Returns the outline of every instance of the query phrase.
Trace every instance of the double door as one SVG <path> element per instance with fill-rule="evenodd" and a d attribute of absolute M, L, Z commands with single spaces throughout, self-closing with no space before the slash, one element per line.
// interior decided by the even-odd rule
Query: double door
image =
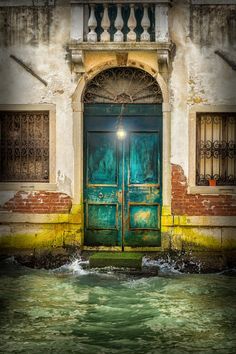
<path fill-rule="evenodd" d="M 84 123 L 84 207 L 85 223 L 84 227 L 85 235 L 84 243 L 88 246 L 117 246 L 123 249 L 127 247 L 156 247 L 161 245 L 160 228 L 161 203 L 162 199 L 161 180 L 162 115 L 161 105 L 141 104 L 128 104 L 123 107 L 118 104 L 86 104 L 85 108 Z M 122 139 L 118 138 L 117 133 L 118 126 L 121 122 L 126 134 Z M 123 111 L 122 117 L 119 115 Z"/>

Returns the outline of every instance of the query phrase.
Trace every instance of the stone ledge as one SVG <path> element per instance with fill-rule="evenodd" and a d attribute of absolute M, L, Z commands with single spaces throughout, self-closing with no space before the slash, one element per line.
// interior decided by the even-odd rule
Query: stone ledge
<path fill-rule="evenodd" d="M 194 194 L 209 195 L 236 195 L 236 187 L 234 186 L 218 186 L 214 187 L 206 186 L 189 186 L 187 191 L 189 195 L 190 194 Z"/>
<path fill-rule="evenodd" d="M 4 182 L 6 183 L 1 182 L 0 185 L 0 191 L 17 191 L 21 192 L 30 191 L 36 192 L 37 191 L 51 191 L 60 193 L 61 192 L 57 190 L 57 184 L 55 183 L 37 183 L 31 182 L 33 183 L 27 182 Z"/>
<path fill-rule="evenodd" d="M 176 216 L 171 215 L 167 216 L 163 215 L 165 216 L 162 216 L 162 226 L 183 226 L 189 227 L 193 226 L 202 227 L 236 227 L 236 217 L 234 216 L 180 216 L 176 215 Z"/>
<path fill-rule="evenodd" d="M 44 214 L 22 213 L 16 213 L 5 211 L 0 211 L 0 223 L 5 223 L 9 224 L 12 223 L 45 224 L 57 224 L 70 223 L 81 224 L 82 220 L 81 213 L 76 214 L 78 215 L 72 214 L 62 214 L 56 213 L 48 214 Z"/>
<path fill-rule="evenodd" d="M 139 50 L 146 51 L 154 51 L 163 50 L 170 51 L 172 50 L 174 45 L 170 42 L 124 42 L 120 43 L 116 42 L 83 42 L 73 43 L 73 42 L 68 45 L 68 49 L 71 50 L 97 51 L 135 51 Z"/>

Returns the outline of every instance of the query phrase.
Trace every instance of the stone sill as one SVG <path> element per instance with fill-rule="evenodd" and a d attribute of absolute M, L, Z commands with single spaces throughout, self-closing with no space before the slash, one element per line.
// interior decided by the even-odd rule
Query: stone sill
<path fill-rule="evenodd" d="M 131 51 L 143 50 L 148 51 L 165 50 L 169 51 L 173 48 L 173 44 L 170 42 L 164 42 L 160 43 L 156 42 L 124 42 L 120 43 L 116 42 L 106 42 L 108 43 L 100 42 L 79 42 L 75 43 L 71 42 L 69 45 L 69 49 L 72 50 L 98 51 L 111 51 L 109 50 L 118 51 Z"/>
<path fill-rule="evenodd" d="M 167 227 L 179 226 L 182 227 L 212 227 L 210 228 L 217 227 L 236 227 L 236 217 L 234 216 L 162 216 L 162 226 Z"/>
<path fill-rule="evenodd" d="M 0 191 L 56 191 L 57 189 L 57 184 L 55 183 L 44 183 L 16 182 L 5 182 L 7 183 L 2 182 L 1 184 L 0 182 Z"/>
<path fill-rule="evenodd" d="M 71 214 L 67 213 L 62 214 L 58 213 L 46 214 L 21 213 L 18 212 L 0 211 L 0 223 L 8 224 L 13 223 L 37 224 L 59 224 L 68 223 L 77 224 L 81 224 L 82 220 L 82 218 L 81 213 L 76 215 Z"/>
<path fill-rule="evenodd" d="M 188 194 L 192 194 L 211 195 L 232 195 L 236 194 L 236 187 L 232 186 L 217 186 L 213 187 L 207 186 L 189 186 L 188 189 Z"/>

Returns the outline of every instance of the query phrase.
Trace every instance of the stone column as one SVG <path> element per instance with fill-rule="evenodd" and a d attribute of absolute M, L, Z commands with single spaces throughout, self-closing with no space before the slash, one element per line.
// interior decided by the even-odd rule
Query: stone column
<path fill-rule="evenodd" d="M 156 4 L 155 7 L 155 41 L 160 43 L 169 41 L 169 31 L 168 20 L 169 4 Z"/>
<path fill-rule="evenodd" d="M 83 105 L 81 102 L 81 105 L 77 111 L 73 111 L 73 135 L 74 157 L 74 184 L 73 203 L 77 205 L 81 204 L 82 200 L 83 186 Z"/>
<path fill-rule="evenodd" d="M 71 6 L 71 25 L 70 38 L 72 42 L 83 42 L 83 38 L 84 20 L 84 8 L 82 4 L 78 4 L 72 3 Z"/>
<path fill-rule="evenodd" d="M 169 211 L 166 211 L 169 209 L 171 205 L 171 163 L 170 159 L 171 151 L 171 114 L 170 107 L 168 103 L 163 103 L 163 208 L 167 210 L 165 210 L 165 213 Z"/>

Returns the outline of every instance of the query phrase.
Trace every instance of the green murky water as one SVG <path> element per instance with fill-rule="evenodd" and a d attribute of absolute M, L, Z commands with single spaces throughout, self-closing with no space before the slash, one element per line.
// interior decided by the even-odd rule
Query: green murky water
<path fill-rule="evenodd" d="M 136 354 L 153 353 L 236 353 L 236 276 L 218 274 L 204 275 L 197 274 L 191 275 L 163 271 L 160 276 L 144 278 L 112 273 L 84 272 L 77 261 L 70 265 L 54 271 L 28 269 L 11 263 L 1 265 L 0 290 L 1 305 L 0 310 L 1 340 L 0 353 L 7 353 L 99 353 L 132 353 Z"/>

